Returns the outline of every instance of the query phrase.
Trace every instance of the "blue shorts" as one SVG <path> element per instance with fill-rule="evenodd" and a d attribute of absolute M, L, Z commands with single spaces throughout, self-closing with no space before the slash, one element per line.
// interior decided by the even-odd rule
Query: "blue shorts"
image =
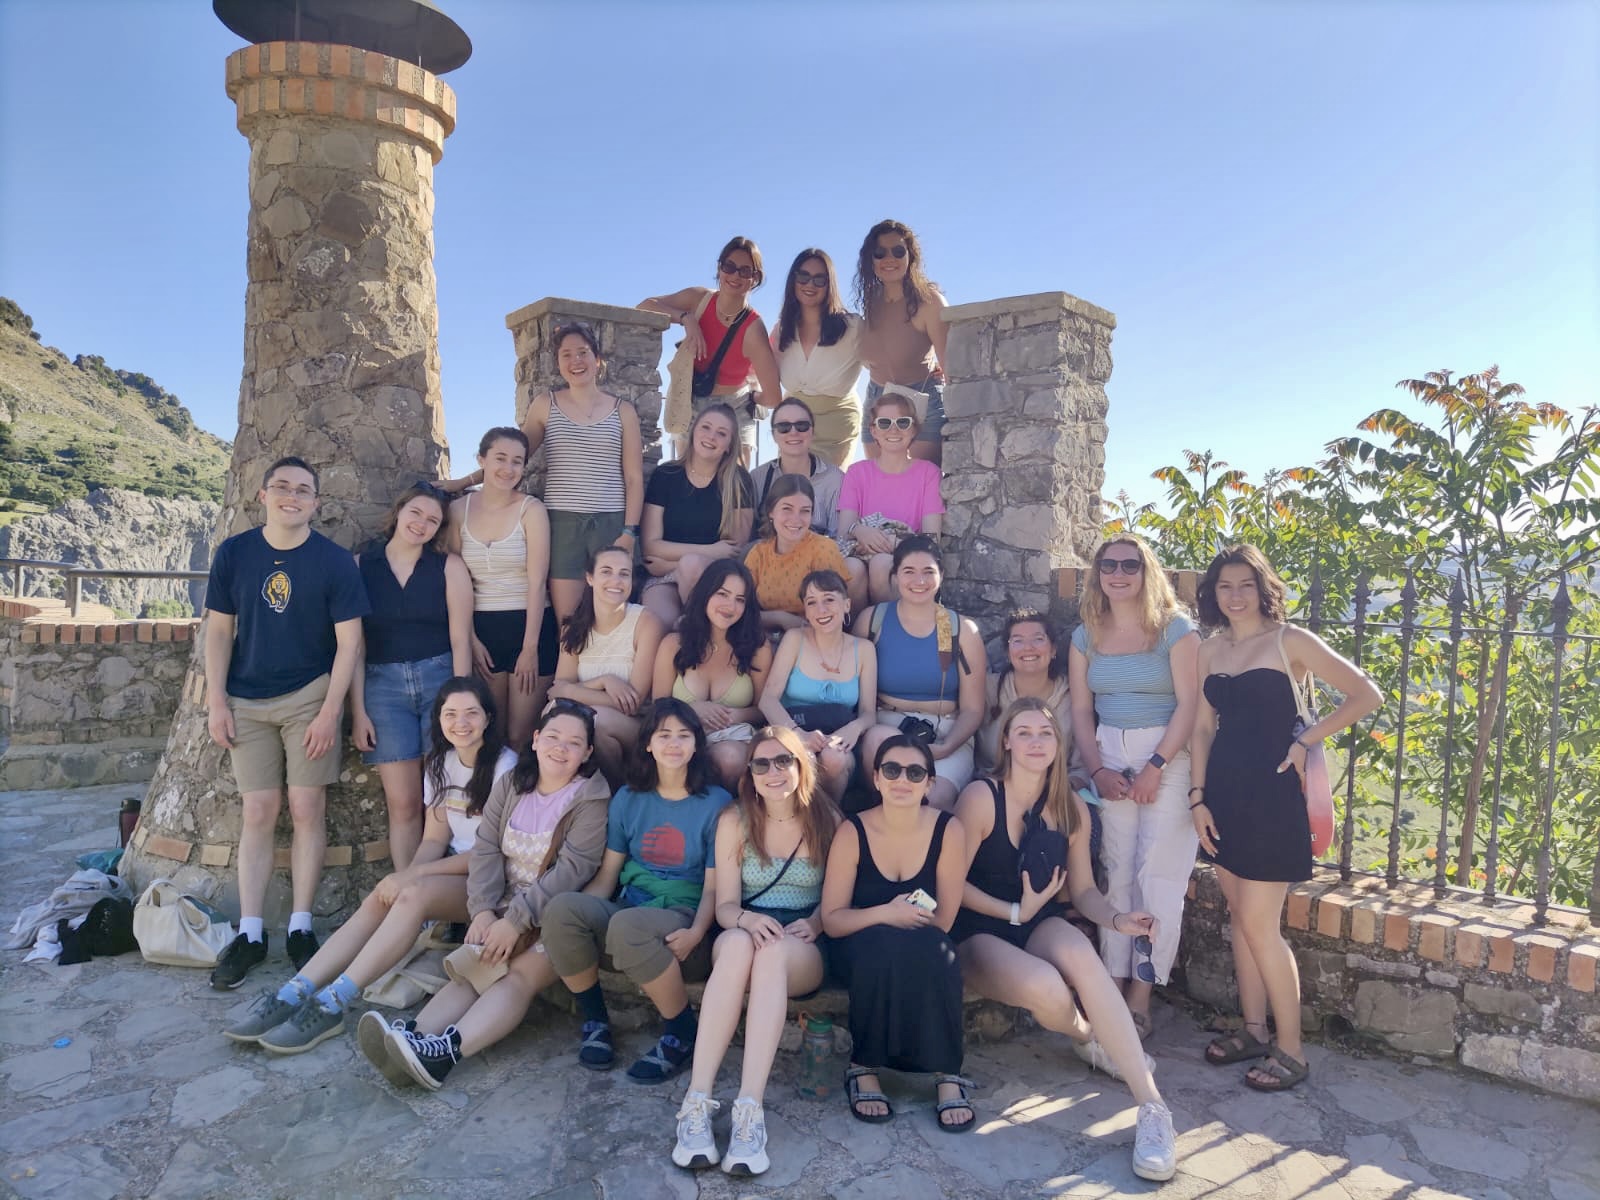
<path fill-rule="evenodd" d="M 363 762 L 372 765 L 421 759 L 429 745 L 432 708 L 439 690 L 453 676 L 453 657 L 449 653 L 421 661 L 366 664 L 364 677 L 365 707 L 376 733 L 375 750 L 363 752 Z"/>
<path fill-rule="evenodd" d="M 927 396 L 926 412 L 919 425 L 916 441 L 941 442 L 943 429 L 947 419 L 942 397 L 943 385 L 930 377 L 915 389 Z M 870 419 L 867 415 L 884 391 L 882 385 L 869 381 L 863 406 L 862 443 L 866 445 L 873 442 Z"/>

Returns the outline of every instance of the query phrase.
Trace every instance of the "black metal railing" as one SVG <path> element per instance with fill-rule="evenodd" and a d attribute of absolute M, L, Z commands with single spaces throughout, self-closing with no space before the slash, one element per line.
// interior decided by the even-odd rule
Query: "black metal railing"
<path fill-rule="evenodd" d="M 56 561 L 18 558 L 0 558 L 0 569 L 8 570 L 11 575 L 11 596 L 18 599 L 28 598 L 24 590 L 24 570 L 45 571 L 60 574 L 64 579 L 65 603 L 73 617 L 79 616 L 83 608 L 83 581 L 99 579 L 199 580 L 207 578 L 207 572 L 198 571 L 145 570 L 86 568 L 76 564 Z"/>

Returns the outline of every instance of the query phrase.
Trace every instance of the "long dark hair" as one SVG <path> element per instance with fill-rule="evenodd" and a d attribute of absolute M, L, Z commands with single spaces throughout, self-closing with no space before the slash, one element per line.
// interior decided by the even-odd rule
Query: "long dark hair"
<path fill-rule="evenodd" d="M 593 749 L 595 738 L 594 713 L 588 706 L 558 700 L 545 710 L 535 724 L 533 734 L 539 733 L 554 719 L 561 716 L 570 716 L 579 720 L 585 729 L 588 747 Z M 536 751 L 531 737 L 519 752 L 517 762 L 512 772 L 513 787 L 519 795 L 535 791 L 538 787 L 540 770 Z M 596 766 L 592 754 L 588 760 L 580 764 L 576 774 L 579 778 L 593 775 Z"/>
<path fill-rule="evenodd" d="M 650 740 L 668 718 L 678 720 L 694 734 L 695 748 L 687 766 L 685 786 L 690 795 L 705 793 L 715 777 L 708 752 L 705 731 L 697 715 L 690 705 L 672 696 L 654 701 L 641 720 L 640 731 L 627 766 L 627 785 L 635 791 L 655 791 L 659 783 L 659 774 L 656 762 L 649 751 Z"/>
<path fill-rule="evenodd" d="M 569 618 L 562 624 L 560 648 L 574 655 L 580 655 L 586 646 L 593 631 L 596 619 L 596 613 L 593 598 L 593 586 L 591 582 L 583 591 L 577 607 Z M 592 576 L 602 555 L 617 554 L 627 558 L 631 566 L 632 557 L 630 552 L 613 545 L 606 545 L 595 550 L 589 555 L 585 575 Z"/>
<path fill-rule="evenodd" d="M 801 305 L 795 293 L 795 276 L 804 262 L 813 258 L 822 262 L 827 272 L 828 280 L 821 306 L 821 327 L 819 345 L 830 346 L 836 344 L 848 330 L 847 316 L 840 291 L 838 278 L 832 258 L 822 249 L 813 247 L 801 251 L 792 262 L 785 280 L 784 296 L 777 325 L 777 345 L 780 352 L 787 349 L 799 335 Z"/>
<path fill-rule="evenodd" d="M 453 747 L 443 734 L 441 714 L 448 697 L 465 692 L 472 694 L 484 711 L 487 721 L 482 743 L 465 790 L 468 798 L 467 815 L 472 816 L 481 812 L 494 782 L 496 766 L 506 745 L 503 735 L 496 728 L 497 709 L 487 684 L 476 676 L 455 676 L 446 681 L 435 697 L 430 716 L 430 743 L 423 760 L 424 777 L 431 786 L 434 806 L 443 803 L 448 786 L 445 774 L 445 759 Z"/>
<path fill-rule="evenodd" d="M 766 639 L 761 626 L 761 611 L 753 578 L 745 565 L 733 559 L 718 559 L 708 565 L 693 588 L 684 608 L 678 630 L 680 642 L 673 663 L 680 675 L 701 665 L 709 651 L 712 638 L 711 622 L 706 612 L 709 601 L 730 576 L 738 576 L 745 585 L 745 607 L 742 615 L 727 632 L 726 638 L 740 673 L 748 675 L 751 671 L 755 657 Z"/>
<path fill-rule="evenodd" d="M 925 275 L 919 243 L 913 231 L 901 222 L 885 219 L 874 225 L 867 233 L 859 253 L 855 285 L 856 296 L 864 319 L 871 321 L 873 303 L 881 297 L 882 287 L 873 268 L 873 253 L 879 236 L 888 233 L 898 234 L 906 244 L 908 265 L 903 285 L 904 299 L 903 303 L 904 319 L 910 321 L 923 303 L 932 299 L 937 289 Z"/>

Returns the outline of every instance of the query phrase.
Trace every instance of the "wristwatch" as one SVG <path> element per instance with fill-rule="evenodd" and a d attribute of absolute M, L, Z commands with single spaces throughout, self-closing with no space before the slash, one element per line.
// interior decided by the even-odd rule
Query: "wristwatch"
<path fill-rule="evenodd" d="M 1147 761 L 1151 764 L 1155 766 L 1159 769 L 1163 769 L 1167 764 L 1168 760 L 1158 752 L 1152 754 Z"/>

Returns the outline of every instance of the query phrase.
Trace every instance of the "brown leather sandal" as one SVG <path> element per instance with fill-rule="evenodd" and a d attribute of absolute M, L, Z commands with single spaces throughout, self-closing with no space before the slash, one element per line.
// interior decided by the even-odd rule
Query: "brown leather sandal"
<path fill-rule="evenodd" d="M 1256 1090 L 1266 1092 L 1279 1092 L 1289 1090 L 1305 1080 L 1310 1072 L 1307 1063 L 1288 1055 L 1274 1043 L 1269 1048 L 1269 1055 L 1251 1068 L 1251 1072 L 1259 1072 L 1266 1075 L 1270 1081 L 1253 1078 L 1251 1073 L 1247 1072 L 1244 1078 L 1246 1085 Z"/>
<path fill-rule="evenodd" d="M 1219 1036 L 1209 1043 L 1204 1053 L 1205 1061 L 1212 1065 L 1227 1065 L 1265 1057 L 1271 1051 L 1271 1044 L 1254 1036 L 1247 1027 L 1235 1033 Z"/>

